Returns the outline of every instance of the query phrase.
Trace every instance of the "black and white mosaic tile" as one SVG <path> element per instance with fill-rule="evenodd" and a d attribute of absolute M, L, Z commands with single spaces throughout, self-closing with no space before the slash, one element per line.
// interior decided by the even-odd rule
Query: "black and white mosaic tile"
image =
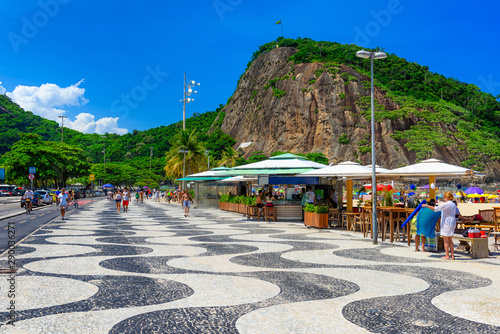
<path fill-rule="evenodd" d="M 6 300 L 0 299 L 0 333 L 77 333 L 354 333 L 361 332 L 396 333 L 500 333 L 496 291 L 500 286 L 498 263 L 472 260 L 442 261 L 436 254 L 413 252 L 413 248 L 385 243 L 374 245 L 369 240 L 341 231 L 308 229 L 297 223 L 269 223 L 244 221 L 241 215 L 218 211 L 192 209 L 190 217 L 185 217 L 179 205 L 147 201 L 141 204 L 131 203 L 129 212 L 117 214 L 113 202 L 101 201 L 70 212 L 67 220 L 56 220 L 24 241 L 16 250 L 17 264 L 21 268 L 16 275 L 17 298 L 16 326 L 7 325 Z M 0 292 L 8 288 L 6 279 L 0 276 Z M 6 266 L 6 258 L 1 258 L 0 265 Z"/>

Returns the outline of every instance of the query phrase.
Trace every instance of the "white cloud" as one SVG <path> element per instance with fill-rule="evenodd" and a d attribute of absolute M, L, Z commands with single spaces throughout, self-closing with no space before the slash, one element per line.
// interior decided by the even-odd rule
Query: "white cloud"
<path fill-rule="evenodd" d="M 76 116 L 75 121 L 65 121 L 65 126 L 76 130 L 85 133 L 96 133 L 100 134 L 109 133 L 114 133 L 122 135 L 128 133 L 127 129 L 118 127 L 118 122 L 119 118 L 107 117 L 99 119 L 95 122 L 95 116 L 88 113 L 81 113 Z"/>
<path fill-rule="evenodd" d="M 80 106 L 84 105 L 89 101 L 83 97 L 85 89 L 78 86 L 84 81 L 82 79 L 81 81 L 71 86 L 62 88 L 54 84 L 47 83 L 40 86 L 27 86 L 17 85 L 13 92 L 6 93 L 11 99 L 17 103 L 24 109 L 32 112 L 45 118 L 53 120 L 57 120 L 59 115 L 64 115 L 67 111 L 59 108 L 66 106 Z"/>
<path fill-rule="evenodd" d="M 0 95 L 5 94 L 6 90 L 2 85 L 2 83 L 0 80 Z"/>
<path fill-rule="evenodd" d="M 8 92 L 7 95 L 24 109 L 34 113 L 45 118 L 56 121 L 61 125 L 61 119 L 57 116 L 68 114 L 67 110 L 61 109 L 67 106 L 84 106 L 89 101 L 84 97 L 85 89 L 79 87 L 83 80 L 68 87 L 59 87 L 58 85 L 49 83 L 38 86 L 27 86 L 17 85 L 13 92 Z M 85 133 L 97 133 L 102 134 L 107 133 L 127 134 L 129 130 L 117 127 L 119 118 L 107 117 L 95 120 L 95 116 L 89 113 L 80 113 L 75 118 L 72 122 L 70 118 L 65 119 L 64 126 Z M 0 91 L 5 90 L 2 86 L 0 81 Z"/>

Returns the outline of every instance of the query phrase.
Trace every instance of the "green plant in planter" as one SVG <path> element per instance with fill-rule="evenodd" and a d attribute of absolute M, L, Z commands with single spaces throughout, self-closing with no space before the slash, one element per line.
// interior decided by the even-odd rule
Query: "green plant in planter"
<path fill-rule="evenodd" d="M 327 214 L 328 212 L 328 206 L 323 206 L 323 205 L 321 206 L 315 206 L 314 211 L 315 213 L 320 214 Z"/>
<path fill-rule="evenodd" d="M 393 206 L 393 197 L 391 192 L 389 191 L 385 191 L 383 195 L 386 207 L 387 206 Z"/>
<path fill-rule="evenodd" d="M 220 197 L 220 202 L 226 203 L 229 202 L 230 196 L 229 194 L 222 194 Z"/>
<path fill-rule="evenodd" d="M 306 204 L 305 208 L 304 206 L 304 211 L 307 212 L 315 212 L 315 205 L 313 204 Z"/>
<path fill-rule="evenodd" d="M 251 197 L 246 197 L 245 200 L 245 204 L 249 206 L 255 206 L 256 204 L 256 197 L 253 197 L 249 196 Z"/>

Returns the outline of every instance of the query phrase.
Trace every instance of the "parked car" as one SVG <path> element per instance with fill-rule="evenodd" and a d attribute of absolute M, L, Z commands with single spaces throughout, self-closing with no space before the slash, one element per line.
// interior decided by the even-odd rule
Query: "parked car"
<path fill-rule="evenodd" d="M 43 205 L 43 201 L 39 193 L 34 192 L 32 203 L 32 206 L 34 206 L 38 207 Z M 21 204 L 21 208 L 25 207 L 26 201 L 24 195 L 24 193 L 20 200 Z"/>
<path fill-rule="evenodd" d="M 38 195 L 38 197 L 40 197 L 43 203 L 43 204 L 47 204 L 49 205 L 53 203 L 53 199 L 49 191 L 43 190 L 37 190 L 33 193 Z"/>
<path fill-rule="evenodd" d="M 13 196 L 13 193 L 9 191 L 5 190 L 0 190 L 0 191 L 2 194 L 2 196 Z"/>
<path fill-rule="evenodd" d="M 20 196 L 24 195 L 24 191 L 18 189 L 14 189 L 13 192 L 14 196 Z"/>

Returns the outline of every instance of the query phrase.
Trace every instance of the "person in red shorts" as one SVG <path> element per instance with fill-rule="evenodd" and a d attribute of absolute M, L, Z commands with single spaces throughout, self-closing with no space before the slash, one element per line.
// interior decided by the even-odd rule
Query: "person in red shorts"
<path fill-rule="evenodd" d="M 125 188 L 123 194 L 122 201 L 123 199 L 122 205 L 125 213 L 126 212 L 128 211 L 128 207 L 130 199 L 130 192 L 128 188 Z"/>

